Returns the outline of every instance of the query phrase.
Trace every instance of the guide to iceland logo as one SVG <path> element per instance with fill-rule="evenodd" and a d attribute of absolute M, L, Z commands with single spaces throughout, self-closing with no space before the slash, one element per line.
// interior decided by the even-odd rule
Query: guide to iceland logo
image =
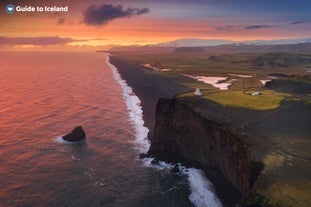
<path fill-rule="evenodd" d="M 14 12 L 15 11 L 15 7 L 11 4 L 10 4 L 6 6 L 6 12 L 10 14 Z"/>

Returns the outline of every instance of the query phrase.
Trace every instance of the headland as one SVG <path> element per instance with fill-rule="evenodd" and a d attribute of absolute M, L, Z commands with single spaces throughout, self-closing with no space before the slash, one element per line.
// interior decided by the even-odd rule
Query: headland
<path fill-rule="evenodd" d="M 219 56 L 208 56 L 196 53 L 195 55 L 187 54 L 113 54 L 111 61 L 119 70 L 121 75 L 133 89 L 135 94 L 141 99 L 146 125 L 151 131 L 149 138 L 152 144 L 148 155 L 170 162 L 180 162 L 187 166 L 195 166 L 204 170 L 208 178 L 212 181 L 219 196 L 225 206 L 251 206 L 257 204 L 261 206 L 310 206 L 309 196 L 311 191 L 311 141 L 309 124 L 311 120 L 311 82 L 310 75 L 305 68 L 310 66 L 291 65 L 284 67 L 277 62 L 265 61 L 275 57 L 287 59 L 292 54 L 243 54 Z M 204 77 L 225 77 L 212 84 L 203 83 Z M 219 89 L 216 84 L 229 83 L 228 90 Z M 195 88 L 200 88 L 202 95 L 198 96 L 193 93 Z M 292 59 L 296 58 L 298 54 L 293 54 Z"/>

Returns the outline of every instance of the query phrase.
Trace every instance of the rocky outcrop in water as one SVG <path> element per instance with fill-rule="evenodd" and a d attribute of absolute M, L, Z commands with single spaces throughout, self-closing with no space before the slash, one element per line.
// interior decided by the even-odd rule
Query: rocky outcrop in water
<path fill-rule="evenodd" d="M 63 137 L 64 140 L 72 142 L 80 141 L 86 138 L 86 135 L 83 129 L 82 130 L 82 126 L 78 126 L 74 128 L 71 133 L 68 134 L 64 136 Z"/>

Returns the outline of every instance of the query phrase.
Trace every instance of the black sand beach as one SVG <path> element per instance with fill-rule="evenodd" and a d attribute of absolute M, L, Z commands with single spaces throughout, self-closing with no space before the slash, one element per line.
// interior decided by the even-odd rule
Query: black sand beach
<path fill-rule="evenodd" d="M 149 130 L 148 138 L 152 141 L 156 107 L 159 98 L 164 97 L 169 97 L 184 93 L 191 92 L 194 90 L 183 85 L 178 84 L 178 82 L 195 82 L 195 81 L 184 76 L 169 75 L 166 72 L 164 76 L 162 72 L 154 72 L 136 63 L 133 63 L 112 55 L 109 62 L 116 66 L 121 76 L 133 90 L 134 93 L 139 97 L 142 102 L 143 116 L 145 123 L 145 125 Z M 221 173 L 217 169 L 212 168 L 204 170 L 207 176 L 212 182 L 219 198 L 222 202 L 224 207 L 232 206 L 241 199 L 241 195 Z M 188 167 L 194 167 L 191 163 Z M 195 166 L 199 168 L 202 166 Z"/>
<path fill-rule="evenodd" d="M 184 79 L 189 79 L 183 76 L 177 77 L 176 75 L 172 76 L 168 74 L 163 74 L 156 73 L 145 67 L 116 57 L 112 55 L 110 58 L 110 62 L 115 66 L 116 66 L 121 76 L 133 90 L 134 93 L 139 97 L 142 102 L 143 116 L 144 116 L 145 126 L 150 130 L 149 135 L 149 139 L 153 138 L 152 137 L 152 132 L 154 125 L 154 118 L 156 106 L 157 102 L 160 97 L 173 96 L 173 95 L 188 92 L 193 90 L 189 88 L 182 85 L 177 84 L 177 80 Z"/>
<path fill-rule="evenodd" d="M 248 147 L 251 154 L 263 163 L 265 167 L 260 176 L 255 184 L 256 191 L 265 195 L 275 204 L 286 205 L 295 203 L 301 206 L 308 206 L 309 202 L 306 199 L 311 191 L 309 182 L 310 178 L 310 146 L 311 142 L 310 137 L 311 108 L 307 102 L 283 101 L 278 109 L 258 111 L 232 107 L 224 107 L 207 100 L 196 97 L 196 99 L 190 99 L 189 105 L 193 108 L 197 108 L 203 116 L 207 113 L 209 118 L 214 117 L 217 122 L 221 123 L 228 119 L 228 125 Z M 128 85 L 132 87 L 135 94 L 139 97 L 142 102 L 143 113 L 146 126 L 150 129 L 149 138 L 152 142 L 155 119 L 156 104 L 161 97 L 175 96 L 178 100 L 178 94 L 194 91 L 182 84 L 191 81 L 186 77 L 165 72 L 156 72 L 141 65 L 136 62 L 125 60 L 116 56 L 112 56 L 110 62 L 117 67 L 123 79 L 127 81 Z M 213 183 L 216 191 L 225 206 L 233 206 L 242 196 L 232 186 L 217 169 L 207 169 L 203 168 L 207 176 Z M 295 81 L 291 84 L 282 85 L 283 81 L 278 81 L 276 87 L 281 87 L 282 91 L 288 88 L 293 89 L 298 87 Z M 306 96 L 302 94 L 293 93 L 293 97 L 300 97 L 303 101 Z M 309 88 L 309 83 L 304 83 L 303 88 Z M 226 116 L 218 116 L 223 113 Z M 308 89 L 307 94 L 311 94 Z M 301 92 L 301 86 L 298 91 Z"/>

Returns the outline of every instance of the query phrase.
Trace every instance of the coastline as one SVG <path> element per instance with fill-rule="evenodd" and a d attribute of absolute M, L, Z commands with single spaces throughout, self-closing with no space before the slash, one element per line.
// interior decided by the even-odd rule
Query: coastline
<path fill-rule="evenodd" d="M 188 92 L 193 90 L 189 88 L 182 85 L 176 85 L 177 80 L 176 76 L 174 77 L 164 76 L 158 75 L 149 71 L 143 66 L 133 63 L 126 61 L 111 54 L 109 59 L 110 63 L 116 67 L 122 79 L 126 81 L 128 85 L 132 88 L 134 93 L 140 98 L 142 102 L 141 104 L 143 112 L 143 118 L 146 126 L 149 130 L 148 138 L 151 140 L 153 136 L 153 129 L 155 121 L 155 116 L 156 106 L 158 99 L 162 97 L 173 96 L 177 94 Z"/>
<path fill-rule="evenodd" d="M 135 94 L 141 99 L 145 123 L 151 131 L 148 136 L 152 144 L 148 156 L 171 163 L 181 162 L 184 167 L 195 167 L 204 171 L 206 176 L 213 184 L 216 192 L 224 207 L 234 206 L 238 204 L 243 206 L 254 202 L 258 204 L 263 202 L 269 206 L 286 206 L 299 203 L 299 206 L 309 206 L 310 202 L 306 199 L 311 188 L 309 183 L 310 169 L 310 155 L 308 151 L 310 130 L 307 123 L 310 123 L 310 106 L 307 97 L 303 100 L 286 100 L 281 102 L 279 108 L 268 110 L 253 110 L 244 108 L 226 107 L 198 97 L 193 101 L 186 101 L 181 93 L 189 92 L 193 95 L 193 90 L 182 85 L 182 77 L 173 76 L 165 72 L 154 72 L 136 62 L 112 56 L 112 64 L 116 66 L 123 79 L 132 87 Z M 197 130 L 184 133 L 179 133 L 185 129 L 198 128 L 198 121 L 193 121 L 197 114 L 203 120 L 230 127 L 223 130 L 227 136 L 220 136 L 215 140 L 228 139 L 221 144 L 225 147 L 219 150 L 216 158 L 220 160 L 218 166 L 210 166 L 204 159 L 213 159 L 206 144 L 198 144 L 207 137 L 215 137 L 205 135 L 211 133 L 208 129 L 203 137 L 195 133 L 205 130 Z M 296 90 L 302 94 L 309 92 L 301 92 L 300 87 L 295 81 L 280 80 L 271 87 L 277 91 L 286 91 L 291 94 Z M 186 112 L 185 107 L 191 109 L 192 118 Z M 237 152 L 247 152 L 242 156 L 235 156 Z M 238 139 L 229 138 L 229 131 Z M 195 156 L 203 152 L 208 156 Z M 232 144 L 232 140 L 238 140 L 237 145 Z M 176 105 L 180 96 L 183 101 Z M 181 154 L 190 150 L 195 153 Z M 214 128 L 220 135 L 222 130 Z M 236 162 L 232 163 L 232 156 L 236 158 Z M 201 124 L 202 128 L 206 129 L 206 124 Z M 193 141 L 194 137 L 201 140 Z M 200 157 L 204 161 L 199 163 Z M 242 146 L 237 150 L 236 146 Z M 165 99 L 168 104 L 163 103 Z M 169 113 L 175 115 L 170 117 Z M 306 82 L 304 86 L 309 86 Z M 155 111 L 157 106 L 159 110 Z"/>
<path fill-rule="evenodd" d="M 143 118 L 145 123 L 144 125 L 149 129 L 148 138 L 152 143 L 153 133 L 153 129 L 155 122 L 155 116 L 156 106 L 160 98 L 167 97 L 171 97 L 181 93 L 192 91 L 193 90 L 182 85 L 178 85 L 177 82 L 179 78 L 175 76 L 168 77 L 166 76 L 157 75 L 157 73 L 151 73 L 144 67 L 135 63 L 129 62 L 117 57 L 109 55 L 109 61 L 117 70 L 122 79 L 132 88 L 135 95 L 138 96 L 141 101 L 141 106 L 143 110 Z M 220 171 L 214 168 L 207 168 L 197 165 L 185 162 L 183 164 L 189 169 L 201 169 L 205 175 L 213 184 L 213 189 L 221 202 L 223 207 L 227 207 L 232 206 L 241 199 L 241 195 L 220 172 Z M 185 79 L 182 76 L 180 78 Z"/>

